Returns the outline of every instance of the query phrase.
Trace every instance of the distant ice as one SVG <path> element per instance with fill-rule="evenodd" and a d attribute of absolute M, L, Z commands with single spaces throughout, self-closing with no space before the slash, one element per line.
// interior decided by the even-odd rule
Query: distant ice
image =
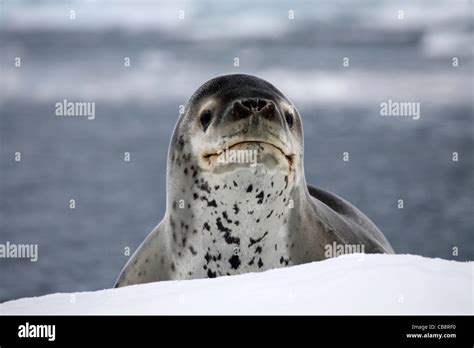
<path fill-rule="evenodd" d="M 473 314 L 473 262 L 460 262 L 409 255 L 376 255 L 352 254 L 314 263 L 256 273 L 210 279 L 160 282 L 92 292 L 72 293 L 61 293 L 12 301 L 0 305 L 0 315 L 47 314 Z"/>

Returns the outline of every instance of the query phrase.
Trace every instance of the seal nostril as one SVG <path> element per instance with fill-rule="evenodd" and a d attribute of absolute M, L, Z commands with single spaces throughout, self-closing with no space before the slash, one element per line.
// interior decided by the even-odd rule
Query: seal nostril
<path fill-rule="evenodd" d="M 241 103 L 244 107 L 250 110 L 252 109 L 251 101 L 247 99 L 248 100 L 242 100 Z"/>
<path fill-rule="evenodd" d="M 259 111 L 267 105 L 267 102 L 265 100 L 259 99 L 257 102 L 257 110 Z"/>
<path fill-rule="evenodd" d="M 285 118 L 289 128 L 291 129 L 293 127 L 294 119 L 293 115 L 288 111 L 286 111 L 285 114 Z"/>
<path fill-rule="evenodd" d="M 234 102 L 233 106 L 233 110 L 234 114 L 238 119 L 241 118 L 245 118 L 251 115 L 252 113 L 251 109 L 248 107 L 242 102 L 236 101 L 238 102 Z"/>
<path fill-rule="evenodd" d="M 248 99 L 241 100 L 241 104 L 245 107 L 250 110 L 254 110 L 259 111 L 267 105 L 267 101 L 263 100 L 265 99 L 250 98 Z"/>
<path fill-rule="evenodd" d="M 270 120 L 275 120 L 277 115 L 277 113 L 275 105 L 273 103 L 269 103 L 263 108 L 259 111 L 258 115 L 263 118 Z"/>
<path fill-rule="evenodd" d="M 210 110 L 206 110 L 201 114 L 200 121 L 204 131 L 206 131 L 211 121 L 212 117 L 212 113 Z"/>

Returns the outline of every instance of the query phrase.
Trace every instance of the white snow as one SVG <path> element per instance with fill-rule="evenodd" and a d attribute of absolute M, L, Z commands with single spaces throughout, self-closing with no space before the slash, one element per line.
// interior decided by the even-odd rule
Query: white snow
<path fill-rule="evenodd" d="M 409 255 L 375 255 L 353 254 L 318 262 L 263 272 L 211 279 L 160 282 L 92 292 L 62 293 L 33 298 L 25 298 L 0 304 L 0 314 L 9 315 L 36 314 L 198 314 L 473 314 L 473 288 L 474 262 L 460 262 Z"/>

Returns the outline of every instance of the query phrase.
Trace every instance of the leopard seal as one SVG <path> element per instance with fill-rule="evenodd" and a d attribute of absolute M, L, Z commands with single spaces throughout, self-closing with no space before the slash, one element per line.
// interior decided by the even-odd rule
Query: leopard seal
<path fill-rule="evenodd" d="M 190 98 L 176 124 L 169 148 L 167 163 L 167 181 L 166 212 L 164 218 L 147 237 L 132 256 L 117 279 L 116 287 L 155 281 L 206 278 L 260 271 L 326 259 L 328 246 L 363 246 L 364 253 L 393 253 L 392 247 L 374 223 L 355 207 L 336 195 L 306 183 L 303 162 L 303 136 L 302 121 L 296 108 L 279 90 L 261 78 L 243 74 L 234 74 L 216 77 L 203 84 Z"/>

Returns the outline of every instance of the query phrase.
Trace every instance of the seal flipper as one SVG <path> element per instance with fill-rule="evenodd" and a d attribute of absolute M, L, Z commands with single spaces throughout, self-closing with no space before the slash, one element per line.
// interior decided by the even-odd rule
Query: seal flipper
<path fill-rule="evenodd" d="M 166 223 L 163 221 L 153 229 L 153 230 L 136 250 L 122 270 L 114 285 L 115 288 L 131 285 L 151 282 L 169 279 L 168 271 L 169 267 L 169 263 L 167 257 L 166 246 L 167 246 L 165 238 L 166 234 Z"/>

